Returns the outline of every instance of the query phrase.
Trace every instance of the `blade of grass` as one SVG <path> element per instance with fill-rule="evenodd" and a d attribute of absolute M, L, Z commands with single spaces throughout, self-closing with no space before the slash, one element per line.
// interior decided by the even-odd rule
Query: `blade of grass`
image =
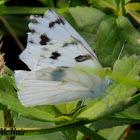
<path fill-rule="evenodd" d="M 13 6 L 9 7 L 11 6 L 7 7 L 9 6 L 5 7 L 2 13 L 2 15 L 24 15 L 39 14 L 44 14 L 48 9 L 48 7 L 19 7 Z M 53 9 L 57 11 L 59 10 L 56 8 L 51 8 Z"/>
<path fill-rule="evenodd" d="M 97 134 L 85 126 L 84 125 L 79 127 L 78 126 L 78 130 L 92 140 L 107 140 L 105 138 Z"/>
<path fill-rule="evenodd" d="M 14 39 L 16 43 L 19 47 L 21 50 L 22 52 L 25 48 L 17 36 L 14 31 L 5 18 L 1 16 L 0 19 L 2 21 L 6 28 Z"/>
<path fill-rule="evenodd" d="M 122 15 L 125 16 L 125 9 L 124 8 L 125 4 L 125 0 L 121 0 L 121 5 L 122 11 Z"/>
<path fill-rule="evenodd" d="M 54 1 L 53 0 L 49 0 L 49 3 L 51 7 L 54 7 Z"/>

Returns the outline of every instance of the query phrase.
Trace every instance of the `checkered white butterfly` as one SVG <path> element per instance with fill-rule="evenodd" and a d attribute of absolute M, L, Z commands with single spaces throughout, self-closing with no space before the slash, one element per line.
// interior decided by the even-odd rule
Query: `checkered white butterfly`
<path fill-rule="evenodd" d="M 30 15 L 31 23 L 28 25 L 31 31 L 28 35 L 28 40 L 27 47 L 20 56 L 20 58 L 29 68 L 31 71 L 16 70 L 15 75 L 15 79 L 18 89 L 18 96 L 21 102 L 25 106 L 32 106 L 49 104 L 51 105 L 82 100 L 89 98 L 94 99 L 98 97 L 108 98 L 101 93 L 111 94 L 105 91 L 109 84 L 109 80 L 100 77 L 94 73 L 88 71 L 88 68 L 93 69 L 99 68 L 103 69 L 97 57 L 93 51 L 83 38 L 77 33 L 65 19 L 53 10 L 50 9 L 45 13 L 43 18 L 39 16 Z"/>

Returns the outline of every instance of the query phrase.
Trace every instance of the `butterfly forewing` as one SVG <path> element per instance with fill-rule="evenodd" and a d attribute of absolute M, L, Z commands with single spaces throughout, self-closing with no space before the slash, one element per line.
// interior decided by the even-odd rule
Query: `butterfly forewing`
<path fill-rule="evenodd" d="M 31 22 L 29 25 L 29 27 L 31 31 L 28 35 L 27 47 L 25 51 L 20 55 L 20 59 L 25 63 L 26 63 L 28 67 L 32 70 L 35 70 L 36 66 L 36 61 L 39 60 L 32 55 L 31 56 L 28 50 L 28 54 L 26 50 L 31 47 L 33 46 L 35 48 L 41 47 L 43 46 L 47 48 L 47 45 L 52 44 L 51 42 L 56 42 L 54 41 L 63 42 L 67 42 L 71 37 L 72 36 L 76 39 L 80 41 L 92 54 L 93 55 L 97 58 L 95 54 L 88 44 L 87 43 L 76 31 L 64 18 L 54 11 L 50 9 L 45 13 L 45 14 L 43 18 L 40 16 L 30 16 Z M 64 43 L 65 47 L 66 46 L 68 45 Z M 34 61 L 30 62 L 30 60 L 31 59 Z"/>

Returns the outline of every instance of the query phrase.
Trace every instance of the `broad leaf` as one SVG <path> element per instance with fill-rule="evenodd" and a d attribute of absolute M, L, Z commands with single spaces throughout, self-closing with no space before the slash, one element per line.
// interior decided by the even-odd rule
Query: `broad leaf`
<path fill-rule="evenodd" d="M 104 13 L 99 10 L 98 10 L 94 8 L 84 7 L 85 8 L 81 7 L 78 7 L 74 8 L 69 8 L 69 13 L 64 15 L 64 16 L 68 21 L 75 29 L 87 42 L 94 50 L 95 46 L 95 41 L 94 43 L 96 33 L 99 26 L 105 15 Z"/>
<path fill-rule="evenodd" d="M 104 137 L 108 140 L 119 140 L 125 131 L 128 127 L 128 125 L 122 125 L 124 126 L 119 126 L 107 129 L 106 129 L 101 130 L 97 133 Z"/>
<path fill-rule="evenodd" d="M 101 9 L 105 11 L 107 11 L 117 13 L 117 5 L 119 5 L 119 3 L 120 2 L 116 1 L 116 4 L 114 0 L 88 0 L 90 4 L 91 3 L 93 6 L 93 7 Z"/>
<path fill-rule="evenodd" d="M 96 52 L 97 55 L 100 61 L 103 66 L 112 66 L 117 59 L 120 53 L 120 51 L 122 47 L 125 40 L 127 40 L 127 44 L 125 46 L 123 52 L 122 50 L 121 58 L 126 55 L 129 56 L 134 54 L 139 55 L 140 55 L 140 34 L 133 26 L 128 19 L 122 16 L 119 16 L 118 18 L 110 16 L 111 17 L 106 17 L 106 18 L 101 24 L 97 35 Z"/>

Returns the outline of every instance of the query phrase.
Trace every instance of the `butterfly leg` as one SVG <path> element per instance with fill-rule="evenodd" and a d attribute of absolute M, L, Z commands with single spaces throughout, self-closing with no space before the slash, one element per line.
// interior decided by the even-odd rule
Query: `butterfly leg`
<path fill-rule="evenodd" d="M 89 100 L 82 100 L 82 102 L 80 106 L 84 106 L 88 101 Z"/>
<path fill-rule="evenodd" d="M 62 114 L 55 116 L 66 120 L 73 120 L 78 112 L 87 105 L 81 104 L 81 105 L 74 109 L 73 109 L 71 113 L 66 114 Z"/>
<path fill-rule="evenodd" d="M 82 101 L 81 105 L 80 105 L 71 111 L 71 114 L 75 114 L 75 112 L 79 111 L 77 110 L 82 110 L 80 109 L 86 106 L 85 104 L 86 104 L 88 100 L 82 100 Z"/>
<path fill-rule="evenodd" d="M 112 112 L 109 106 L 109 98 L 105 96 L 100 96 L 101 98 L 106 99 L 107 99 L 107 106 L 110 112 L 111 111 Z"/>
<path fill-rule="evenodd" d="M 114 95 L 115 94 L 110 93 L 106 91 L 103 93 L 110 95 L 112 95 L 116 101 L 121 107 L 123 110 L 123 107 L 118 101 Z"/>

